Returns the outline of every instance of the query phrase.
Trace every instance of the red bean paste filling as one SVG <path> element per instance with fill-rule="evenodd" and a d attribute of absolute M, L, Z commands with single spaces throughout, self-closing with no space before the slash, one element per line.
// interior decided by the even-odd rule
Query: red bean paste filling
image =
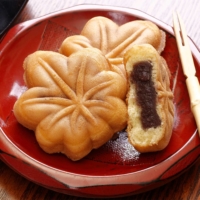
<path fill-rule="evenodd" d="M 131 73 L 131 79 L 130 77 L 131 82 L 135 84 L 136 86 L 136 91 L 137 99 L 136 97 L 137 102 L 141 108 L 141 120 L 143 128 L 145 129 L 153 127 L 155 128 L 161 125 L 161 121 L 156 111 L 156 98 L 157 94 L 155 88 L 154 89 L 154 84 L 151 78 L 152 76 L 152 66 L 150 62 L 146 61 L 142 62 L 140 62 L 135 65 Z"/>

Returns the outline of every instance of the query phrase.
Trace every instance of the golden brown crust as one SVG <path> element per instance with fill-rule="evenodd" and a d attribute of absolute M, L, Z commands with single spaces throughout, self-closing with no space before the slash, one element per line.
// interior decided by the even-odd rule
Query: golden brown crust
<path fill-rule="evenodd" d="M 123 63 L 123 56 L 126 51 L 136 44 L 150 44 L 160 52 L 164 49 L 165 43 L 165 33 L 158 28 L 155 24 L 149 21 L 139 20 L 129 22 L 124 24 L 120 26 L 111 20 L 107 18 L 103 17 L 94 17 L 87 22 L 83 28 L 81 34 L 69 37 L 64 40 L 60 48 L 60 53 L 64 54 L 64 55 L 68 56 L 84 48 L 92 47 L 100 50 L 106 57 L 112 65 L 117 66 L 121 70 L 124 75 L 126 74 Z"/>
<path fill-rule="evenodd" d="M 147 152 L 158 151 L 164 149 L 168 144 L 170 140 L 172 132 L 173 126 L 174 115 L 173 94 L 170 88 L 170 73 L 164 58 L 162 58 L 152 46 L 147 44 L 145 45 L 136 45 L 131 49 L 124 54 L 124 61 L 129 81 L 129 88 L 127 96 L 128 112 L 128 125 L 127 130 L 129 138 L 130 143 L 140 152 Z M 130 74 L 136 63 L 146 61 L 150 62 L 153 67 L 152 70 L 152 80 L 157 93 L 156 102 L 156 110 L 161 120 L 161 125 L 155 128 L 151 128 L 143 129 L 141 121 L 141 107 L 138 105 L 135 84 L 130 81 Z"/>
<path fill-rule="evenodd" d="M 14 106 L 14 113 L 17 119 L 21 124 L 30 129 L 35 131 L 37 141 L 43 150 L 49 153 L 54 153 L 59 152 L 63 153 L 73 160 L 79 160 L 88 154 L 93 148 L 97 148 L 104 144 L 112 137 L 114 133 L 121 130 L 126 127 L 127 121 L 127 109 L 124 101 L 126 94 L 126 83 L 122 77 L 114 71 L 109 63 L 99 50 L 93 48 L 89 49 L 86 48 L 68 57 L 54 52 L 38 51 L 27 57 L 24 63 L 24 79 L 29 89 L 18 99 Z"/>

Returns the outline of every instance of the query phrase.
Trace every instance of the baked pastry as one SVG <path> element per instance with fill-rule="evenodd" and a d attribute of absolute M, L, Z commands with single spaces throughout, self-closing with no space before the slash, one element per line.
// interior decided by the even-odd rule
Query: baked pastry
<path fill-rule="evenodd" d="M 124 56 L 124 61 L 129 83 L 129 87 L 127 95 L 128 115 L 128 123 L 127 130 L 130 143 L 140 152 L 149 152 L 158 151 L 164 149 L 168 144 L 170 140 L 172 132 L 173 127 L 174 115 L 173 94 L 170 88 L 170 73 L 167 65 L 164 59 L 158 53 L 154 47 L 148 44 L 142 45 L 136 45 L 126 52 Z"/>
<path fill-rule="evenodd" d="M 41 148 L 48 153 L 55 153 L 60 152 L 64 154 L 72 160 L 78 160 L 84 157 L 93 149 L 98 148 L 112 138 L 115 133 L 125 128 L 127 123 L 127 110 L 125 100 L 127 88 L 126 87 L 127 84 L 120 74 L 113 72 L 111 66 L 105 57 L 100 51 L 94 48 L 85 48 L 68 57 L 55 52 L 45 51 L 37 51 L 26 58 L 24 62 L 24 79 L 28 88 L 15 103 L 14 108 L 14 113 L 18 122 L 29 129 L 35 131 L 36 138 Z"/>
<path fill-rule="evenodd" d="M 117 71 L 120 69 L 124 77 L 126 77 L 126 74 L 123 63 L 123 56 L 126 51 L 136 44 L 151 44 L 159 53 L 163 50 L 165 46 L 165 33 L 158 28 L 155 24 L 149 21 L 141 20 L 137 20 L 126 23 L 122 25 L 118 25 L 112 20 L 105 17 L 98 16 L 91 19 L 86 23 L 81 32 L 80 35 L 71 36 L 65 39 L 62 44 L 59 51 L 64 55 L 69 56 L 74 53 L 84 48 L 92 47 L 100 50 L 105 56 Z"/>

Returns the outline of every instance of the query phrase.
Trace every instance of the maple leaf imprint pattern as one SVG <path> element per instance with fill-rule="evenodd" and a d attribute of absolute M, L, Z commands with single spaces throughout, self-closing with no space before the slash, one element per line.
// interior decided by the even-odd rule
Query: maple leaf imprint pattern
<path fill-rule="evenodd" d="M 18 121 L 26 127 L 35 131 L 37 140 L 41 147 L 48 153 L 61 152 L 65 154 L 72 159 L 76 160 L 88 154 L 93 148 L 97 148 L 103 144 L 111 138 L 115 132 L 119 131 L 126 126 L 127 115 L 126 106 L 124 101 L 126 94 L 126 82 L 122 76 L 115 71 L 112 71 L 112 67 L 99 50 L 92 48 L 88 49 L 86 48 L 68 57 L 54 52 L 39 51 L 29 56 L 25 63 L 25 81 L 29 89 L 22 95 L 16 103 L 14 111 Z"/>
<path fill-rule="evenodd" d="M 109 85 L 114 84 L 114 81 L 112 80 L 109 81 L 93 87 L 85 93 L 84 92 L 84 82 L 86 63 L 86 58 L 83 62 L 82 60 L 81 66 L 79 70 L 78 75 L 76 86 L 76 90 L 75 92 L 66 84 L 64 80 L 62 80 L 56 72 L 52 70 L 49 65 L 45 61 L 40 58 L 39 57 L 39 62 L 44 69 L 46 70 L 49 75 L 61 89 L 63 92 L 69 99 L 64 98 L 60 98 L 59 101 L 62 105 L 66 105 L 67 107 L 58 112 L 56 115 L 54 123 L 66 115 L 70 113 L 72 113 L 70 123 L 72 127 L 75 127 L 78 116 L 81 113 L 90 123 L 95 124 L 96 120 L 88 108 L 88 106 L 93 106 L 104 107 L 109 109 L 110 107 L 112 110 L 112 105 L 107 103 L 107 102 L 102 101 L 100 102 L 96 100 L 91 99 L 93 95 L 105 88 L 111 86 Z M 50 99 L 45 101 L 48 103 L 52 103 L 50 102 L 54 99 Z"/>
<path fill-rule="evenodd" d="M 160 31 L 158 27 L 150 21 L 140 20 L 131 21 L 121 25 L 116 24 L 115 22 L 108 18 L 99 16 L 90 19 L 84 26 L 82 30 L 80 35 L 74 35 L 66 38 L 63 42 L 59 50 L 61 54 L 68 56 L 84 48 L 91 48 L 91 47 L 99 49 L 112 65 L 113 69 L 119 73 L 126 78 L 126 74 L 125 69 L 123 63 L 123 56 L 125 52 L 133 46 L 139 44 L 151 44 L 154 48 L 160 52 L 163 50 L 162 47 L 163 45 L 160 38 L 165 38 L 164 33 Z"/>

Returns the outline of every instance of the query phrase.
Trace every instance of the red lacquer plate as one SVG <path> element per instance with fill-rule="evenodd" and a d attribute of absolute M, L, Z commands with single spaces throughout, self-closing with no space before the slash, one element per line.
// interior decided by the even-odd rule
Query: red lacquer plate
<path fill-rule="evenodd" d="M 18 173 L 30 180 L 38 184 L 53 190 L 66 194 L 87 197 L 114 197 L 125 196 L 143 192 L 162 185 L 175 178 L 187 169 L 199 158 L 200 146 L 200 141 L 193 116 L 190 109 L 190 103 L 180 62 L 175 39 L 173 35 L 173 29 L 169 26 L 146 14 L 137 10 L 104 6 L 90 6 L 78 6 L 65 10 L 37 19 L 16 25 L 9 31 L 0 45 L 0 54 L 1 58 L 0 63 L 0 130 L 0 158 Z M 37 143 L 33 132 L 28 130 L 20 125 L 16 120 L 13 114 L 13 105 L 25 88 L 23 80 L 23 73 L 22 64 L 25 57 L 29 54 L 37 50 L 50 50 L 57 51 L 62 41 L 70 35 L 79 34 L 85 23 L 91 18 L 96 16 L 104 16 L 111 19 L 120 25 L 132 20 L 145 19 L 152 21 L 166 32 L 166 47 L 162 55 L 166 59 L 172 75 L 171 82 L 173 92 L 175 97 L 174 102 L 176 110 L 172 137 L 170 142 L 166 149 L 162 151 L 154 153 L 140 154 L 128 143 L 125 131 L 120 133 L 118 138 L 109 142 L 100 148 L 91 152 L 88 156 L 77 162 L 73 162 L 63 155 L 59 154 L 49 155 L 42 151 Z M 192 51 L 196 67 L 198 77 L 200 77 L 199 52 L 192 41 L 190 41 Z"/>

